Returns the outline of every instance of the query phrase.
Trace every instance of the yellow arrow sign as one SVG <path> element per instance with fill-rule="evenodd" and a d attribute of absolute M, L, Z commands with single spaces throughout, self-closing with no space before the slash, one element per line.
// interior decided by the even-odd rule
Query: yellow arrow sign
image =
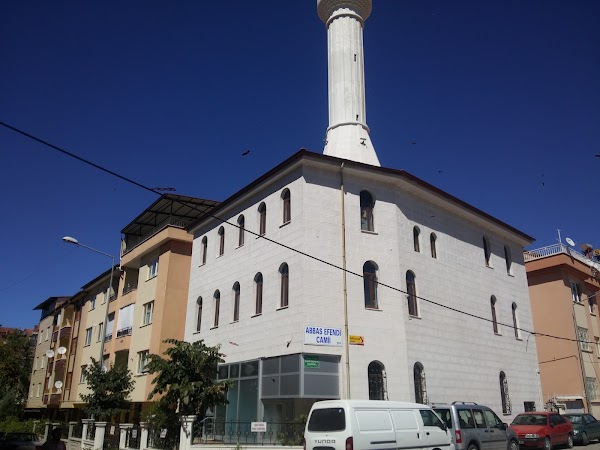
<path fill-rule="evenodd" d="M 352 345 L 359 345 L 363 346 L 364 344 L 364 336 L 350 335 L 349 338 L 349 344 Z"/>

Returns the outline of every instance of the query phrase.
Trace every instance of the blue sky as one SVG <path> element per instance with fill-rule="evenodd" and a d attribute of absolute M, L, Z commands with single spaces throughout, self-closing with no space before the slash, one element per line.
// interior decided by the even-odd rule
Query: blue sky
<path fill-rule="evenodd" d="M 175 187 L 178 193 L 221 201 L 303 147 L 321 153 L 327 122 L 326 32 L 317 15 L 315 0 L 260 1 L 164 2 L 150 0 L 121 2 L 0 2 L 0 119 L 151 187 Z M 556 243 L 558 227 L 565 237 L 599 246 L 597 184 L 600 148 L 600 2 L 593 0 L 561 1 L 485 1 L 376 0 L 364 32 L 368 124 L 382 166 L 406 170 L 537 238 L 534 247 Z M 40 319 L 33 307 L 52 295 L 70 295 L 110 266 L 110 259 L 60 241 L 67 234 L 87 245 L 118 256 L 121 229 L 154 200 L 155 196 L 0 127 L 1 189 L 3 193 L 2 247 L 5 255 L 0 281 L 0 325 L 30 328 Z"/>

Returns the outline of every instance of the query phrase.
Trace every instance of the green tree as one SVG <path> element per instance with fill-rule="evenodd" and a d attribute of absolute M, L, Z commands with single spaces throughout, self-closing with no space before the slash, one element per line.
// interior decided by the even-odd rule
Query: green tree
<path fill-rule="evenodd" d="M 10 416 L 20 416 L 28 395 L 30 378 L 33 360 L 33 353 L 29 338 L 22 332 L 16 330 L 6 335 L 0 342 L 0 420 Z"/>
<path fill-rule="evenodd" d="M 101 419 L 108 419 L 112 416 L 120 412 L 129 408 L 129 403 L 128 396 L 133 391 L 134 385 L 131 372 L 127 367 L 121 366 L 112 366 L 107 370 L 103 367 L 99 365 L 95 359 L 91 358 L 91 363 L 84 370 L 87 385 L 90 390 L 90 394 L 80 395 L 81 399 L 86 403 L 85 411 L 92 417 L 97 417 Z"/>
<path fill-rule="evenodd" d="M 207 408 L 226 403 L 227 390 L 229 385 L 226 381 L 216 381 L 217 365 L 224 362 L 223 355 L 219 351 L 219 346 L 213 347 L 205 346 L 203 339 L 192 343 L 173 339 L 168 339 L 163 342 L 172 345 L 163 353 L 167 358 L 153 354 L 149 355 L 148 372 L 157 376 L 153 379 L 154 387 L 147 399 L 152 400 L 155 396 L 159 396 L 159 406 L 182 415 L 197 415 L 202 417 Z"/>

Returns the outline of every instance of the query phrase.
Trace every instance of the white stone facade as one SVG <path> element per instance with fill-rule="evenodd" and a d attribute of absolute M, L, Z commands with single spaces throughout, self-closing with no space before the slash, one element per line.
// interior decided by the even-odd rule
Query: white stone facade
<path fill-rule="evenodd" d="M 507 377 L 512 410 L 506 418 L 524 410 L 524 402 L 540 404 L 535 341 L 522 331 L 518 340 L 513 330 L 512 303 L 516 304 L 520 329 L 533 329 L 522 252 L 528 236 L 403 173 L 345 161 L 343 170 L 347 271 L 347 294 L 349 335 L 364 336 L 364 346 L 349 345 L 350 395 L 353 399 L 369 398 L 367 368 L 372 361 L 380 361 L 385 367 L 388 400 L 415 401 L 413 368 L 416 361 L 423 365 L 429 402 L 472 401 L 490 406 L 501 415 L 500 371 Z M 220 220 L 209 219 L 195 226 L 185 338 L 190 341 L 202 339 L 209 345 L 221 344 L 227 363 L 292 354 L 334 354 L 340 356 L 340 397 L 345 397 L 345 348 L 304 345 L 304 326 L 344 327 L 343 271 L 246 232 L 243 246 L 238 247 L 238 229 L 225 223 L 225 253 L 218 257 Z M 341 160 L 301 151 L 273 172 L 230 198 L 214 213 L 233 224 L 243 213 L 246 230 L 259 232 L 258 206 L 264 201 L 267 208 L 266 238 L 338 266 L 342 266 L 342 231 Z M 416 274 L 417 296 L 491 320 L 490 296 L 495 296 L 500 333 L 494 333 L 492 323 L 464 315 L 419 299 L 417 318 L 408 315 L 407 294 L 380 285 L 384 284 L 406 291 L 406 271 Z M 373 261 L 378 267 L 378 310 L 366 309 L 362 277 L 363 263 Z M 364 189 L 374 197 L 374 232 L 361 231 L 359 194 Z M 280 265 L 285 262 L 289 267 L 289 307 L 280 308 Z M 262 315 L 255 315 L 255 276 L 260 271 L 264 279 Z M 281 193 L 287 187 L 291 194 L 291 222 L 283 224 Z M 239 321 L 233 322 L 233 286 L 238 281 L 241 289 Z M 220 290 L 220 322 L 214 329 L 214 291 Z M 485 263 L 482 236 L 486 235 L 491 245 L 490 268 Z M 413 226 L 420 227 L 420 253 L 413 250 Z M 196 332 L 197 298 L 203 297 L 201 328 Z M 509 246 L 513 259 L 510 275 L 506 269 L 504 246 Z M 435 232 L 437 259 L 431 256 L 430 235 Z M 208 237 L 206 264 L 202 264 L 202 238 Z"/>

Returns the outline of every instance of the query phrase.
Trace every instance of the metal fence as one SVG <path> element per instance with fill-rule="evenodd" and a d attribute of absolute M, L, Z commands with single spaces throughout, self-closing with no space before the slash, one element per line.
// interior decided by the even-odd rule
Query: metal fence
<path fill-rule="evenodd" d="M 87 428 L 87 432 L 85 438 L 87 440 L 94 440 L 95 436 L 95 432 L 96 428 L 94 423 L 89 423 Z"/>
<path fill-rule="evenodd" d="M 266 432 L 255 432 L 251 431 L 251 422 L 241 422 L 217 420 L 213 418 L 209 418 L 202 421 L 197 421 L 194 425 L 192 433 L 192 444 L 224 444 L 229 445 L 233 444 L 266 445 L 302 445 L 303 441 L 304 428 L 304 424 L 292 422 L 267 422 Z"/>
<path fill-rule="evenodd" d="M 73 427 L 72 436 L 73 438 L 82 439 L 83 425 L 81 422 L 77 422 Z"/>
<path fill-rule="evenodd" d="M 137 449 L 141 448 L 140 447 L 141 429 L 139 425 L 133 427 L 126 430 L 126 448 Z"/>
<path fill-rule="evenodd" d="M 120 429 L 118 423 L 107 423 L 106 425 L 104 437 L 103 448 L 105 450 L 115 449 L 119 450 L 120 438 Z"/>

